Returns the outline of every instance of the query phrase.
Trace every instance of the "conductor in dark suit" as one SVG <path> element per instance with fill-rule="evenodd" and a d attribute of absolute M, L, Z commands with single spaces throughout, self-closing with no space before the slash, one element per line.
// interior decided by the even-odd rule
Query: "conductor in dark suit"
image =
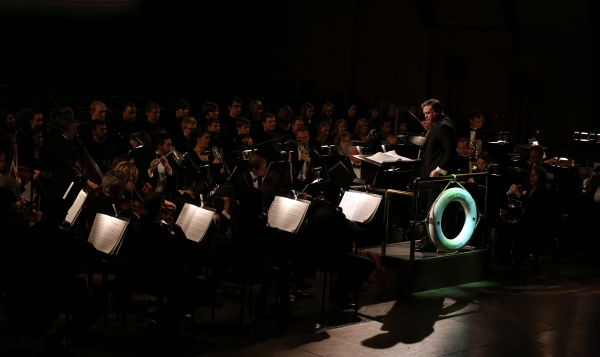
<path fill-rule="evenodd" d="M 445 115 L 441 103 L 435 99 L 429 99 L 421 105 L 425 119 L 422 123 L 423 127 L 428 131 L 420 153 L 421 163 L 421 177 L 424 178 L 450 174 L 454 173 L 456 168 L 457 146 L 456 128 L 452 120 Z M 437 198 L 444 188 L 446 182 L 432 182 L 426 184 L 427 194 L 427 213 Z M 417 250 L 424 251 L 435 251 L 435 248 L 429 239 L 425 239 L 417 246 Z"/>
<path fill-rule="evenodd" d="M 442 103 L 435 99 L 430 99 L 421 104 L 425 119 L 424 127 L 430 126 L 425 141 L 421 149 L 421 177 L 423 178 L 451 174 L 455 172 L 457 149 L 456 151 L 457 143 L 456 131 L 453 121 L 443 113 Z M 428 193 L 428 206 L 431 206 L 441 191 L 443 186 L 432 186 Z"/>

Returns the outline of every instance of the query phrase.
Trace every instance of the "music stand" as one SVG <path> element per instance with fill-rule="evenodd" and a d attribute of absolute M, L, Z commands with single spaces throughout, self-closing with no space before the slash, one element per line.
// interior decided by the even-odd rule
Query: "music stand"
<path fill-rule="evenodd" d="M 330 180 L 336 183 L 341 186 L 344 190 L 348 190 L 350 186 L 354 180 L 354 176 L 342 161 L 338 161 L 338 162 L 330 167 L 327 172 Z"/>
<path fill-rule="evenodd" d="M 403 145 L 395 144 L 397 145 L 392 145 L 391 144 L 390 149 L 395 151 L 398 155 L 412 159 L 417 159 L 419 154 L 420 146 L 411 144 Z"/>
<path fill-rule="evenodd" d="M 265 175 L 266 178 L 266 176 L 270 170 L 276 167 L 277 167 L 281 168 L 287 172 L 289 172 L 290 168 L 290 164 L 287 160 L 285 161 L 274 161 L 270 162 L 267 168 Z M 294 181 L 300 172 L 305 161 L 301 160 L 292 160 L 292 168 L 293 178 L 292 178 Z"/>
<path fill-rule="evenodd" d="M 247 170 L 248 166 L 248 160 L 240 160 L 231 173 L 231 175 L 229 179 L 229 183 L 234 184 L 237 182 L 239 176 L 241 175 Z"/>
<path fill-rule="evenodd" d="M 413 172 L 413 167 L 414 161 L 408 162 L 396 161 L 398 162 L 383 162 L 377 171 L 373 180 L 372 187 L 386 189 L 391 188 L 405 190 L 410 182 Z"/>

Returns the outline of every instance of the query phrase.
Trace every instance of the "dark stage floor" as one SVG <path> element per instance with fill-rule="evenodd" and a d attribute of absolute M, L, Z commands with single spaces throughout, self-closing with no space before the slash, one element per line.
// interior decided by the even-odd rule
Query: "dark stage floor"
<path fill-rule="evenodd" d="M 324 326 L 320 322 L 322 274 L 307 282 L 313 286 L 305 291 L 314 297 L 293 303 L 293 313 L 299 320 L 285 327 L 274 320 L 259 323 L 254 317 L 246 317 L 243 328 L 239 328 L 239 297 L 234 290 L 224 292 L 222 297 L 223 307 L 217 309 L 215 321 L 211 320 L 209 307 L 198 308 L 194 339 L 190 338 L 190 321 L 181 321 L 179 337 L 165 335 L 150 323 L 145 310 L 155 304 L 150 296 L 135 295 L 139 311 L 128 314 L 127 334 L 122 332 L 120 323 L 111 308 L 108 329 L 104 330 L 102 320 L 95 324 L 85 340 L 73 341 L 70 351 L 76 356 L 205 356 L 504 356 L 596 356 L 600 347 L 600 263 L 591 253 L 565 256 L 559 269 L 548 257 L 542 257 L 538 272 L 533 272 L 533 263 L 526 263 L 520 276 L 510 276 L 508 266 L 494 266 L 492 280 L 402 296 L 366 283 L 360 296 L 358 317 L 351 311 L 337 311 L 328 302 Z M 21 338 L 16 350 L 17 336 L 9 330 L 3 311 L 0 315 L 0 355 L 42 355 L 43 349 L 36 340 Z M 275 313 L 273 303 L 269 311 Z M 63 322 L 57 320 L 56 327 Z"/>

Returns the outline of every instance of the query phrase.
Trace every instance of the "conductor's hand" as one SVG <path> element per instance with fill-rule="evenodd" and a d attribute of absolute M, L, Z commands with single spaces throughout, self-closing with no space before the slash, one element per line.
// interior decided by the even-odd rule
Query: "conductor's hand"
<path fill-rule="evenodd" d="M 440 175 L 440 173 L 438 171 L 434 170 L 432 172 L 431 170 L 430 177 L 436 177 Z"/>

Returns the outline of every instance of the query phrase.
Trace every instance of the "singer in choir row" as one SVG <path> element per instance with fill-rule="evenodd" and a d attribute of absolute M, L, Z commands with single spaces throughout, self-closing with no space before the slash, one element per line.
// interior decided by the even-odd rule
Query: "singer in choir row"
<path fill-rule="evenodd" d="M 513 165 L 481 149 L 492 140 L 482 112 L 473 110 L 463 124 L 447 116 L 439 100 L 425 100 L 420 109 L 402 111 L 394 104 L 382 116 L 376 106 L 362 113 L 356 105 L 343 110 L 328 102 L 320 109 L 307 102 L 299 108 L 283 107 L 273 115 L 259 99 L 246 104 L 241 98 L 231 97 L 222 112 L 217 104 L 209 101 L 194 109 L 184 99 L 177 100 L 169 110 L 149 101 L 142 109 L 127 101 L 119 108 L 108 108 L 103 102 L 94 102 L 75 116 L 74 108 L 62 107 L 47 113 L 25 110 L 17 114 L 1 111 L 0 188 L 2 235 L 0 239 L 0 292 L 7 295 L 7 313 L 12 321 L 43 331 L 61 311 L 72 313 L 73 319 L 53 335 L 46 337 L 49 348 L 57 347 L 64 338 L 83 333 L 100 315 L 104 291 L 89 293 L 78 277 L 78 267 L 85 263 L 88 269 L 107 269 L 117 277 L 106 290 L 118 296 L 117 304 L 128 305 L 130 293 L 139 290 L 168 298 L 169 303 L 155 316 L 158 322 L 170 328 L 197 303 L 219 306 L 215 294 L 228 279 L 263 283 L 255 313 L 258 319 L 268 318 L 264 304 L 272 286 L 280 297 L 285 321 L 293 319 L 290 307 L 290 285 L 298 299 L 304 295 L 305 282 L 318 268 L 339 271 L 330 299 L 342 309 L 352 305 L 351 292 L 357 291 L 375 268 L 375 262 L 356 254 L 354 247 L 378 244 L 382 238 L 371 234 L 382 226 L 381 220 L 353 221 L 340 206 L 344 191 L 400 189 L 412 193 L 411 182 L 416 178 L 485 171 L 498 178 L 500 195 L 489 193 L 490 207 L 503 204 L 506 190 L 524 206 L 524 214 L 516 219 L 513 211 L 505 222 L 498 211 L 491 213 L 489 224 L 501 233 L 494 248 L 496 258 L 520 268 L 522 259 L 540 246 L 543 221 L 573 212 L 592 218 L 600 212 L 599 169 L 587 171 L 582 185 L 578 175 L 559 182 L 574 189 L 563 198 L 557 188 L 556 160 L 549 159 L 541 146 L 534 145 Z M 285 231 L 268 222 L 278 198 L 308 201 L 295 230 Z M 365 158 L 378 152 L 413 153 L 407 180 L 398 181 Z M 443 188 L 437 184 L 427 188 L 421 211 L 427 212 Z M 205 233 L 191 240 L 190 219 L 205 223 Z M 436 251 L 426 235 L 417 249 Z M 466 179 L 463 184 L 477 190 L 481 182 Z M 103 253 L 97 242 L 113 245 Z M 568 200 L 570 212 L 559 203 Z M 38 305 L 40 296 L 48 303 Z M 209 266 L 210 274 L 201 274 Z"/>

